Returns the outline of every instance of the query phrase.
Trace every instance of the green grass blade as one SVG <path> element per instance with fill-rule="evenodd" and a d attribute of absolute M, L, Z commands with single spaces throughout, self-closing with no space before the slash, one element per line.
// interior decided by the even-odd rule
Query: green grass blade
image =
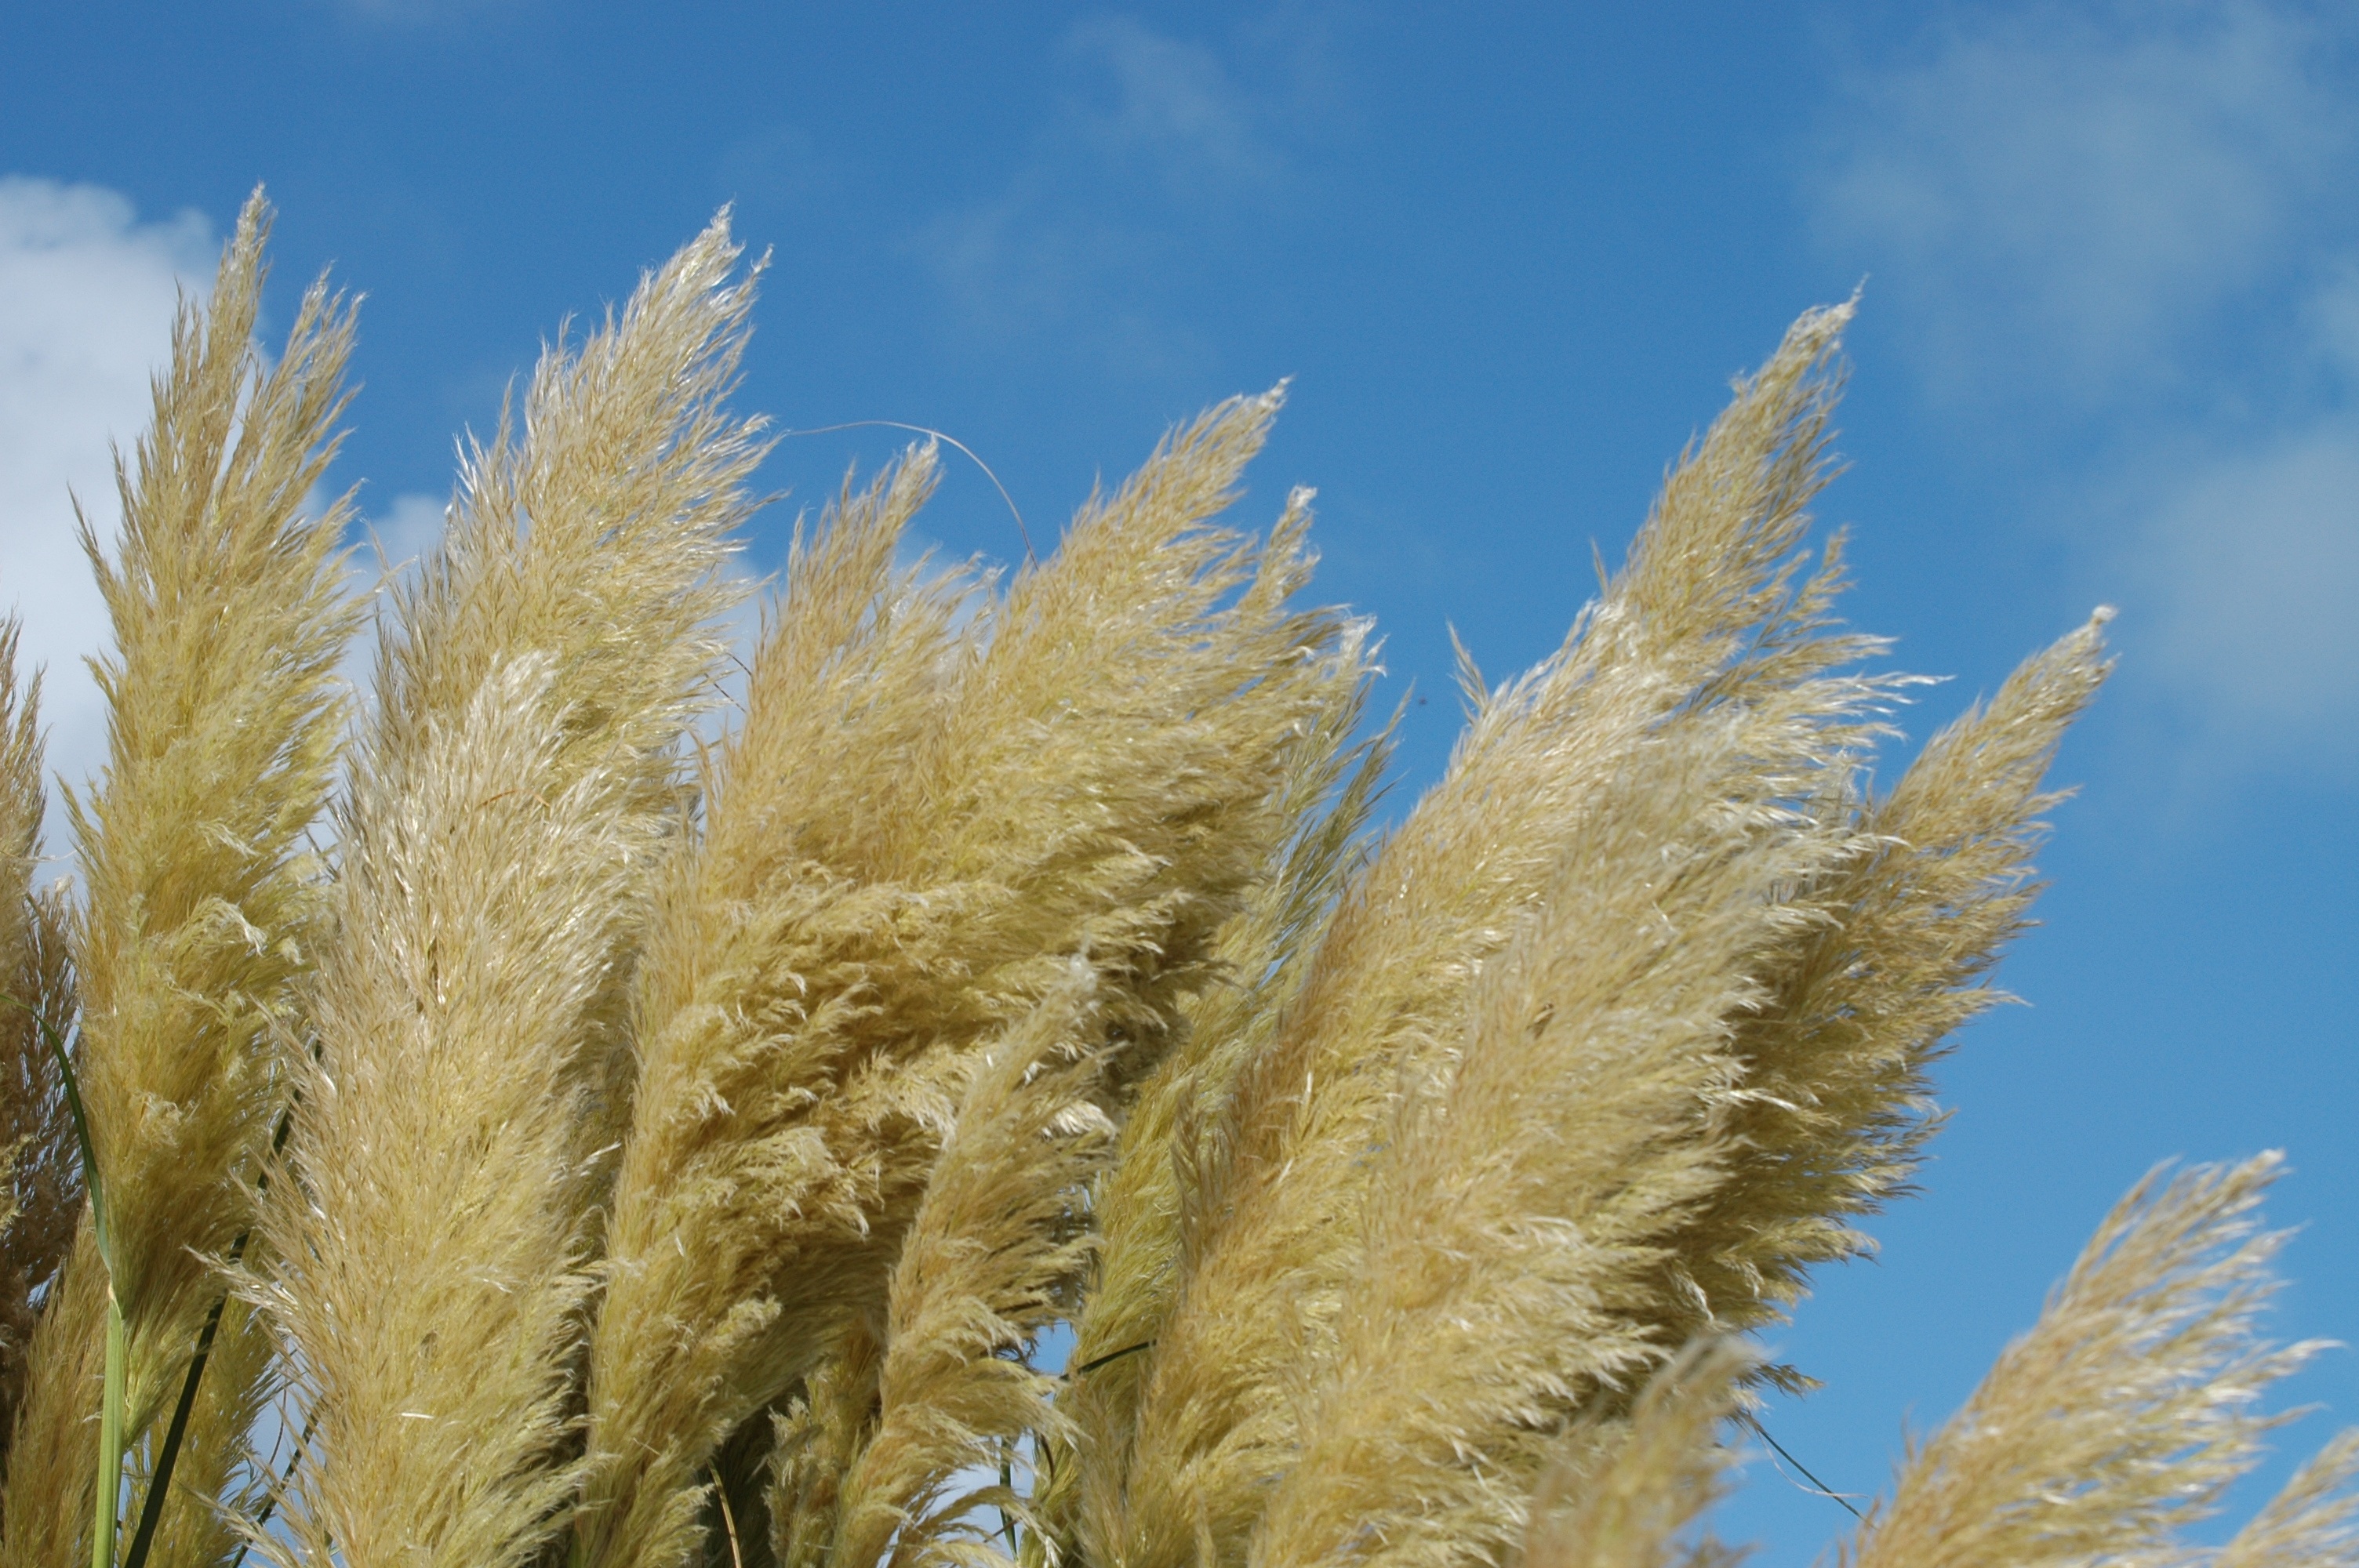
<path fill-rule="evenodd" d="M 82 1164 L 85 1190 L 92 1207 L 93 1230 L 102 1260 L 113 1272 L 109 1230 L 99 1168 L 90 1136 L 87 1117 L 67 1045 L 39 1010 L 14 996 L 0 994 L 0 1000 L 25 1011 L 41 1033 L 60 1075 Z"/>
<path fill-rule="evenodd" d="M 143 1568 L 159 1524 L 168 1490 L 226 1303 L 226 1296 L 215 1300 L 206 1319 L 164 1440 L 157 1454 L 157 1463 L 123 1568 Z"/>
<path fill-rule="evenodd" d="M 193 1408 L 227 1299 L 225 1295 L 216 1299 L 201 1329 L 168 1432 L 159 1449 L 149 1487 L 123 1568 L 145 1568 Z M 291 1106 L 281 1114 L 271 1142 L 271 1156 L 280 1155 L 289 1134 L 293 1109 Z M 234 1239 L 226 1260 L 233 1269 L 239 1263 L 251 1233 L 242 1230 Z M 267 1188 L 268 1173 L 266 1165 L 256 1180 L 257 1192 Z"/>
<path fill-rule="evenodd" d="M 100 1444 L 91 1568 L 113 1568 L 122 1477 L 123 1439 L 122 1431 L 125 1393 L 127 1346 L 124 1318 L 110 1279 L 106 1331 L 103 1392 L 100 1430 Z"/>

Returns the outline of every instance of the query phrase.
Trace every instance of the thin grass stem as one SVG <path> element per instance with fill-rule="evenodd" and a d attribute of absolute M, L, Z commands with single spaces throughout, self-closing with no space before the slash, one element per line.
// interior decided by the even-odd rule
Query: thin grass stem
<path fill-rule="evenodd" d="M 157 1461 L 123 1568 L 143 1568 L 160 1522 L 171 1476 L 182 1447 L 227 1298 L 218 1296 L 209 1311 L 164 1440 L 158 1452 Z M 234 1267 L 245 1237 L 241 1233 L 239 1247 L 233 1249 L 231 1260 Z"/>
<path fill-rule="evenodd" d="M 715 1495 L 723 1524 L 731 1554 L 733 1568 L 744 1568 L 743 1556 L 733 1510 L 728 1498 L 726 1483 L 715 1473 Z"/>
<path fill-rule="evenodd" d="M 1741 1410 L 1735 1412 L 1735 1419 L 1762 1439 L 1767 1445 L 1794 1467 L 1810 1485 L 1799 1488 L 1835 1501 L 1858 1519 L 1864 1519 L 1863 1513 L 1845 1495 L 1833 1490 L 1774 1438 L 1757 1418 L 1749 1412 Z"/>
<path fill-rule="evenodd" d="M 163 1508 L 227 1300 L 226 1292 L 214 1300 L 202 1327 L 165 1439 L 159 1450 L 135 1534 L 122 1568 L 144 1568 L 161 1519 Z M 292 1105 L 281 1114 L 270 1145 L 273 1158 L 281 1153 L 291 1130 Z M 240 1230 L 226 1257 L 229 1267 L 234 1270 L 243 1259 L 251 1230 Z M 266 1165 L 256 1178 L 256 1193 L 267 1191 L 268 1173 Z"/>
<path fill-rule="evenodd" d="M 104 1372 L 92 1550 L 92 1568 L 113 1568 L 122 1480 L 123 1420 L 127 1368 L 127 1337 L 122 1308 L 110 1278 L 105 1333 Z"/>
<path fill-rule="evenodd" d="M 280 1489 L 291 1483 L 304 1453 L 316 1430 L 317 1416 L 308 1417 L 280 1476 Z M 251 1523 L 256 1532 L 267 1524 L 277 1506 L 277 1496 L 266 1496 Z M 241 1568 L 250 1548 L 250 1541 L 241 1541 L 234 1555 L 230 1558 L 226 1568 Z"/>
<path fill-rule="evenodd" d="M 862 419 L 807 429 L 781 430 L 779 438 L 826 434 L 858 428 L 875 427 L 900 429 L 946 442 L 973 461 L 998 491 L 1015 520 L 1024 547 L 1027 564 L 1038 564 L 1027 524 L 1011 494 L 996 474 L 971 448 L 946 433 L 929 427 L 886 419 Z"/>

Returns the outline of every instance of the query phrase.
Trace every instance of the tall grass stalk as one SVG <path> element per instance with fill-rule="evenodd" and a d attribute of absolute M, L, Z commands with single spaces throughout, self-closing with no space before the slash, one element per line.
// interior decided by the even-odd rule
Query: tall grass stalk
<path fill-rule="evenodd" d="M 1916 683 L 1837 620 L 1843 541 L 1811 545 L 1852 305 L 1808 312 L 1675 466 L 1626 556 L 1549 658 L 1495 687 L 1465 667 L 1470 722 L 1441 778 L 1387 827 L 1374 629 L 1312 597 L 1311 492 L 1293 491 L 1257 533 L 1234 515 L 1283 389 L 1207 409 L 1010 575 L 908 553 L 940 468 L 918 445 L 800 524 L 730 704 L 735 551 L 769 437 L 733 406 L 757 276 L 720 218 L 583 337 L 560 336 L 489 439 L 467 444 L 440 545 L 386 595 L 369 692 L 349 708 L 333 674 L 358 617 L 338 555 L 351 509 L 313 501 L 334 452 L 353 314 L 315 286 L 272 360 L 257 348 L 267 209 L 244 213 L 208 302 L 185 306 L 110 547 L 88 538 L 111 618 L 106 770 L 66 803 L 81 873 L 71 893 L 33 883 L 42 793 L 38 682 L 0 633 L 0 1558 L 96 1568 L 1668 1568 L 1733 1562 L 1708 1525 L 1761 1388 L 1810 1386 L 1756 1347 L 1910 1180 L 1939 1122 L 1929 1068 L 1995 997 L 1993 967 L 2028 923 L 2056 751 L 2108 673 L 2101 611 L 1935 735 L 1886 791 L 1869 781 Z M 2258 1401 L 2317 1347 L 2260 1337 L 2277 1237 L 2257 1227 L 2273 1158 L 2150 1177 L 2115 1211 L 2040 1318 L 1839 1546 L 1861 1568 L 2125 1563 L 2146 1568 L 2359 1567 L 2359 1437 L 2336 1438 L 2223 1547 L 2197 1537 L 2278 1418 Z"/>
<path fill-rule="evenodd" d="M 82 527 L 112 627 L 114 652 L 94 664 L 109 719 L 106 768 L 90 790 L 65 801 L 84 883 L 71 934 L 80 1011 L 74 1071 L 89 1117 L 91 1213 L 103 1170 L 105 1237 L 78 1253 L 46 1305 L 0 1509 L 11 1554 L 53 1563 L 72 1554 L 81 1527 L 60 1519 L 60 1497 L 94 1522 L 87 1550 L 111 1563 L 117 1467 L 178 1386 L 222 1281 L 215 1261 L 250 1218 L 250 1193 L 284 1080 L 273 1068 L 273 1042 L 294 1025 L 296 980 L 311 957 L 322 876 L 304 835 L 326 801 L 342 720 L 332 673 L 357 616 L 338 592 L 348 502 L 313 510 L 310 498 L 333 454 L 352 318 L 322 285 L 303 295 L 282 351 L 266 366 L 252 334 L 260 307 L 268 213 L 257 196 L 242 212 L 205 307 L 182 304 L 171 366 L 155 382 L 153 424 L 118 471 L 124 526 L 111 552 Z M 96 1474 L 86 1461 L 92 1417 L 100 1430 Z M 99 1376 L 85 1382 L 74 1368 L 95 1360 Z M 264 1390 L 244 1390 L 249 1420 Z"/>

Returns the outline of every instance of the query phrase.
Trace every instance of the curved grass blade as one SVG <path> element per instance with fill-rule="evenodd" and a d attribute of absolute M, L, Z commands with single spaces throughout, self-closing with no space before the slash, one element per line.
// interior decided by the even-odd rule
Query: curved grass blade
<path fill-rule="evenodd" d="M 84 1185 L 92 1206 L 93 1228 L 101 1256 L 112 1271 L 109 1234 L 99 1170 L 91 1141 L 86 1115 L 67 1045 L 47 1018 L 37 1008 L 12 995 L 0 994 L 0 1000 L 25 1012 L 41 1033 L 59 1068 L 83 1167 Z"/>
<path fill-rule="evenodd" d="M 161 1519 L 163 1507 L 226 1302 L 226 1293 L 215 1299 L 202 1327 L 167 1434 L 160 1448 L 138 1522 L 122 1568 L 144 1568 Z M 292 1106 L 281 1114 L 271 1142 L 271 1156 L 281 1154 L 291 1130 Z M 240 1263 L 251 1231 L 241 1230 L 234 1238 L 226 1260 L 232 1269 Z M 256 1179 L 257 1191 L 267 1188 L 268 1173 L 266 1165 Z"/>
<path fill-rule="evenodd" d="M 171 1477 L 200 1389 L 201 1379 L 226 1303 L 226 1295 L 215 1300 L 206 1319 L 163 1444 L 158 1450 L 156 1465 L 123 1568 L 143 1568 L 160 1520 Z M 233 1248 L 232 1263 L 243 1248 Z"/>

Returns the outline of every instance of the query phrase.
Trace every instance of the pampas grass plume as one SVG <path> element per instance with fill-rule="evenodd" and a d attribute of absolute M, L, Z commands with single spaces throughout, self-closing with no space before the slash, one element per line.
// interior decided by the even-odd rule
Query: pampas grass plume
<path fill-rule="evenodd" d="M 1807 312 L 1672 469 L 1628 553 L 1547 659 L 1495 687 L 1464 665 L 1470 721 L 1440 779 L 1388 827 L 1374 628 L 1312 596 L 1311 492 L 1296 488 L 1250 526 L 1238 505 L 1285 389 L 1217 403 L 1077 509 L 1056 549 L 1011 573 L 911 555 L 939 454 L 917 445 L 799 523 L 738 685 L 725 632 L 767 433 L 733 408 L 757 281 L 722 215 L 582 337 L 560 334 L 487 440 L 468 440 L 440 544 L 383 597 L 370 689 L 354 711 L 333 676 L 363 609 L 342 593 L 347 503 L 312 500 L 335 452 L 353 312 L 315 286 L 275 359 L 257 346 L 268 211 L 245 210 L 208 302 L 183 308 L 110 550 L 86 535 L 111 620 L 106 770 L 69 801 L 78 884 L 39 889 L 40 684 L 0 624 L 0 1551 L 9 1563 L 283 1568 L 1720 1568 L 1707 1526 L 1764 1385 L 1810 1387 L 1754 1346 L 1908 1185 L 1940 1122 L 1929 1070 L 1997 993 L 1993 968 L 2029 922 L 2057 750 L 2109 672 L 2101 611 L 1939 732 L 1887 790 L 1872 767 L 1917 679 L 1872 668 L 1885 643 L 1842 625 L 1843 539 L 1810 548 L 1853 304 Z M 2256 1220 L 2276 1157 L 2153 1175 L 2123 1201 L 2031 1327 L 1840 1548 L 1860 1568 L 2359 1565 L 2359 1437 L 2334 1439 L 2223 1547 L 2192 1537 L 2278 1422 L 2260 1397 L 2317 1348 L 2258 1336 L 2278 1238 Z"/>

